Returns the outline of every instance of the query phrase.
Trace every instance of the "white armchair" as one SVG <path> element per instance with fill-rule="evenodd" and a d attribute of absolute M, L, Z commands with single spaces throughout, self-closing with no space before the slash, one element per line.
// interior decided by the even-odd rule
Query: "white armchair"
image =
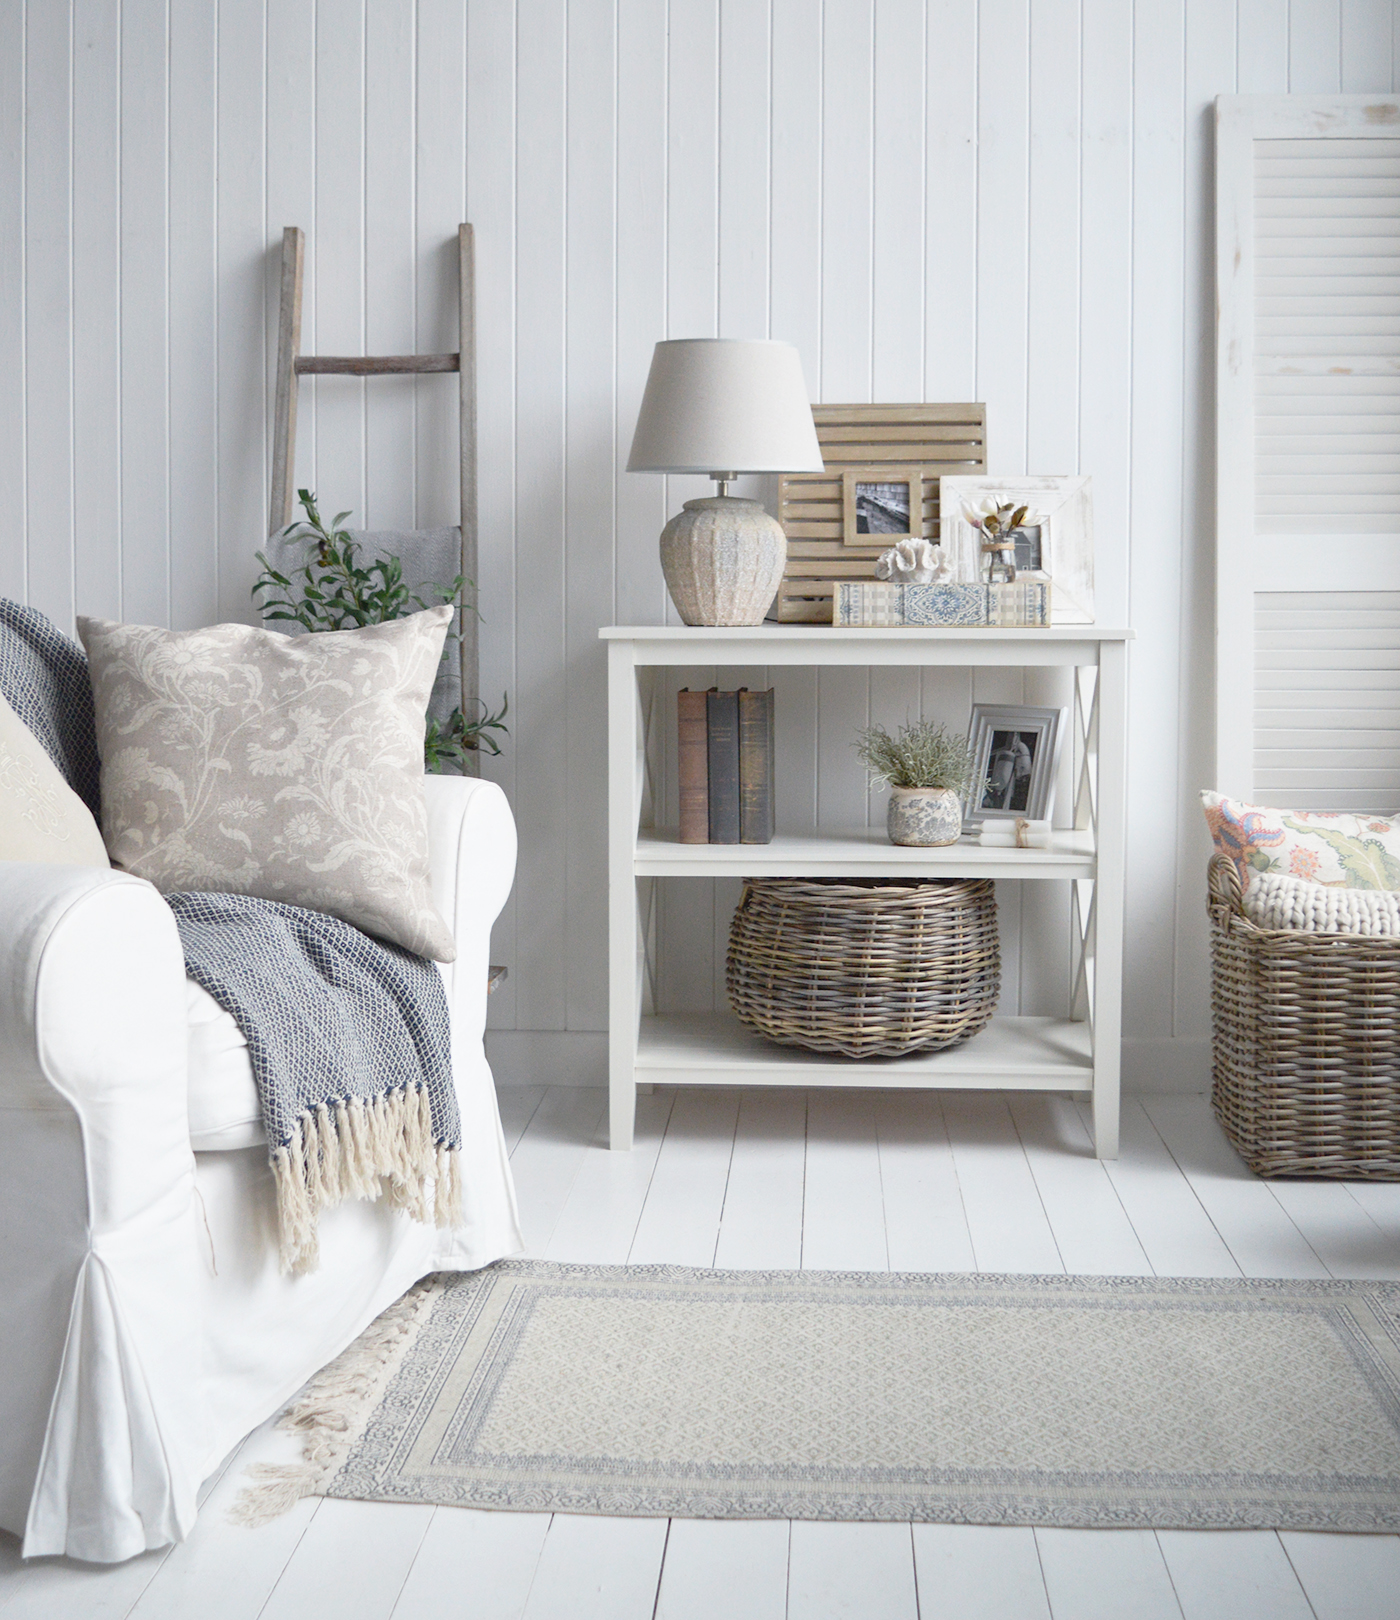
<path fill-rule="evenodd" d="M 322 1212 L 320 1269 L 296 1278 L 279 1272 L 273 1184 L 256 1119 L 219 1118 L 191 1144 L 191 1118 L 211 1124 L 210 1086 L 224 1117 L 256 1093 L 236 1029 L 215 1032 L 186 980 L 174 917 L 149 883 L 103 869 L 0 862 L 0 1426 L 0 1525 L 23 1537 L 23 1552 L 112 1562 L 182 1538 L 194 1523 L 197 1488 L 227 1453 L 418 1278 L 436 1270 L 472 1270 L 521 1248 L 512 1184 L 483 1039 L 490 930 L 513 881 L 516 833 L 505 797 L 494 784 L 466 778 L 426 777 L 434 900 L 454 930 L 459 956 L 443 969 L 451 1011 L 454 1073 L 462 1117 L 463 1225 L 449 1232 L 418 1224 L 386 1203 L 350 1203 Z"/>

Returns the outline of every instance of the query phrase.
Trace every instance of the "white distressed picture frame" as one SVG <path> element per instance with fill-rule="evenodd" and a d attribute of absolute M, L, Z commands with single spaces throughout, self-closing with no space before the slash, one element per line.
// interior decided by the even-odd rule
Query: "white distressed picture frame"
<path fill-rule="evenodd" d="M 1041 520 L 1042 569 L 1032 572 L 1018 571 L 1018 577 L 1049 580 L 1052 625 L 1094 624 L 1092 481 L 1090 475 L 1025 475 L 1009 477 L 946 475 L 940 479 L 940 542 L 952 565 L 956 582 L 971 583 L 985 579 L 980 533 L 964 517 L 964 504 L 988 498 L 1028 505 Z"/>

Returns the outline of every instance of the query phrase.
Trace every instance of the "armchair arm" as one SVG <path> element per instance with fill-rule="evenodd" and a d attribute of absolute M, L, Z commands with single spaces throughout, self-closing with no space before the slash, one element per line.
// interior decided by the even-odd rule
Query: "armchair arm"
<path fill-rule="evenodd" d="M 24 1555 L 61 1553 L 106 1562 L 179 1539 L 193 1522 L 202 1445 L 198 1398 L 198 1259 L 188 1127 L 183 955 L 173 917 L 154 887 L 140 879 L 97 868 L 0 863 L 0 1160 L 0 1417 L 7 1439 L 0 1451 L 0 1524 L 24 1536 Z"/>
<path fill-rule="evenodd" d="M 517 848 L 515 825 L 506 796 L 494 782 L 462 776 L 428 775 L 423 779 L 428 819 L 433 900 L 452 931 L 459 952 L 455 963 L 441 964 L 454 1023 L 464 1035 L 480 1040 L 485 1028 L 490 931 L 509 894 L 513 882 Z"/>
<path fill-rule="evenodd" d="M 445 979 L 452 1026 L 452 1061 L 463 1131 L 462 1227 L 450 1236 L 438 1264 L 449 1267 L 482 1263 L 475 1255 L 517 1253 L 523 1245 L 494 1085 L 483 1045 L 491 926 L 506 901 L 513 881 L 517 847 L 514 821 L 506 797 L 496 784 L 470 777 L 426 776 L 425 785 L 434 901 L 454 933 L 458 953 L 455 963 L 438 965 Z"/>

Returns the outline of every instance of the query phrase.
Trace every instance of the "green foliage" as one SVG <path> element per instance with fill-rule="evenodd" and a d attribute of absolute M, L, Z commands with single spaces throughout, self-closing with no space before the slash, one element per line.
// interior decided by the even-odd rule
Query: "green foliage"
<path fill-rule="evenodd" d="M 450 583 L 424 586 L 435 595 L 432 601 L 409 589 L 403 580 L 400 558 L 388 554 L 361 567 L 358 548 L 347 531 L 337 527 L 351 515 L 347 510 L 336 515 L 328 529 L 322 521 L 314 494 L 303 488 L 297 494 L 307 518 L 288 526 L 282 536 L 287 539 L 312 539 L 316 549 L 306 565 L 289 578 L 273 569 L 262 552 L 255 554 L 264 569 L 252 588 L 255 601 L 265 621 L 294 621 L 309 631 L 353 629 L 386 622 L 453 600 L 469 581 L 460 574 Z"/>
<path fill-rule="evenodd" d="M 1283 824 L 1296 831 L 1321 838 L 1333 848 L 1343 869 L 1349 875 L 1351 887 L 1380 890 L 1400 890 L 1400 861 L 1377 839 L 1349 835 L 1320 826 L 1316 822 L 1300 823 L 1286 817 Z"/>
<path fill-rule="evenodd" d="M 917 722 L 904 724 L 895 735 L 878 725 L 862 729 L 853 745 L 873 780 L 901 787 L 946 788 L 963 795 L 969 786 L 975 762 L 967 738 L 949 734 L 942 723 Z"/>
<path fill-rule="evenodd" d="M 264 568 L 251 589 L 255 604 L 266 622 L 294 622 L 310 632 L 348 630 L 388 622 L 437 605 L 453 603 L 470 581 L 460 573 L 451 582 L 423 585 L 430 598 L 409 588 L 403 579 L 401 559 L 389 553 L 361 565 L 358 547 L 341 525 L 351 512 L 339 512 L 327 526 L 321 518 L 314 493 L 302 488 L 297 497 L 307 516 L 282 531 L 285 539 L 311 539 L 315 547 L 308 562 L 288 576 L 275 570 L 261 551 L 255 555 Z M 483 751 L 499 756 L 500 748 L 492 732 L 509 735 L 504 720 L 508 705 L 504 696 L 500 710 L 493 712 L 482 702 L 480 715 L 468 718 L 459 706 L 444 725 L 430 719 L 425 734 L 425 769 L 438 774 L 450 765 L 465 767 L 473 754 Z M 443 656 L 456 638 L 450 635 Z M 463 601 L 463 611 L 477 611 Z"/>
<path fill-rule="evenodd" d="M 494 730 L 509 735 L 504 720 L 508 706 L 504 694 L 501 708 L 493 714 L 482 703 L 482 716 L 471 723 L 467 722 L 460 707 L 453 712 L 444 728 L 436 719 L 428 719 L 425 736 L 425 763 L 428 773 L 441 773 L 450 763 L 465 770 L 472 753 L 481 750 L 498 757 L 501 751 L 495 739 L 489 733 Z"/>

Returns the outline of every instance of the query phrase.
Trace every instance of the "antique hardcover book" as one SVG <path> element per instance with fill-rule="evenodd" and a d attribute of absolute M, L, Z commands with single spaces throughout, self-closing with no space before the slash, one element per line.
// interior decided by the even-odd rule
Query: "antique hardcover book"
<path fill-rule="evenodd" d="M 763 844 L 772 841 L 774 830 L 774 692 L 743 689 L 738 692 L 739 734 L 740 842 L 748 844 Z"/>
<path fill-rule="evenodd" d="M 738 692 L 711 690 L 706 694 L 708 735 L 709 842 L 738 844 L 740 840 L 739 780 L 739 729 Z"/>
<path fill-rule="evenodd" d="M 835 586 L 833 624 L 848 627 L 933 627 L 1042 628 L 1050 624 L 1049 584 L 1043 580 L 1019 580 L 1013 583 L 905 584 L 882 582 L 840 582 Z"/>
<path fill-rule="evenodd" d="M 707 692 L 685 688 L 678 693 L 678 742 L 679 840 L 684 843 L 707 843 L 709 838 L 708 737 Z"/>

